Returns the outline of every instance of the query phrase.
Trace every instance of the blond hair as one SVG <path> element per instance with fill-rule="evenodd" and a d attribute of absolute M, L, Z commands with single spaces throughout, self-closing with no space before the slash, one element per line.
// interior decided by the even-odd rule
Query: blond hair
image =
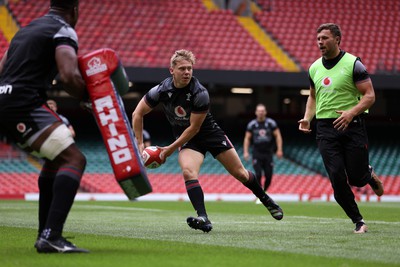
<path fill-rule="evenodd" d="M 193 53 L 192 52 L 187 50 L 186 50 L 183 49 L 175 51 L 170 60 L 170 66 L 173 67 L 177 64 L 177 62 L 184 60 L 186 60 L 192 63 L 194 66 L 196 59 Z"/>

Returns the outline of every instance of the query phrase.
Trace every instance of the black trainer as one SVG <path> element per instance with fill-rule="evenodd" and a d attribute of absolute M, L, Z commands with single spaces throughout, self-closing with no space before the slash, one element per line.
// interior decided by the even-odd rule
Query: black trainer
<path fill-rule="evenodd" d="M 208 218 L 206 217 L 201 216 L 197 217 L 188 217 L 187 220 L 187 224 L 193 229 L 199 229 L 206 233 L 210 232 L 212 229 L 212 224 Z"/>
<path fill-rule="evenodd" d="M 64 238 L 62 237 L 59 238 L 54 240 L 49 240 L 41 237 L 35 244 L 38 253 L 88 253 L 89 251 L 85 249 L 79 248 L 78 248 L 73 244 Z"/>
<path fill-rule="evenodd" d="M 41 237 L 37 237 L 37 238 L 34 244 L 34 248 L 36 248 L 37 249 L 40 238 Z"/>
<path fill-rule="evenodd" d="M 268 198 L 268 200 L 261 200 L 261 201 L 263 204 L 268 210 L 274 219 L 279 220 L 281 220 L 283 217 L 283 211 L 278 204 L 275 203 L 272 199 L 273 198 Z"/>

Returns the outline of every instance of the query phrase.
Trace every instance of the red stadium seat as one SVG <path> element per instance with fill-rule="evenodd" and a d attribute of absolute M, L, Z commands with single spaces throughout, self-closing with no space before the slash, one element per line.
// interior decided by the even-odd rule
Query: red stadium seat
<path fill-rule="evenodd" d="M 388 58 L 394 58 L 400 62 L 400 50 L 398 46 L 400 27 L 400 21 L 394 18 L 400 17 L 400 12 L 397 1 L 377 1 L 373 0 L 355 1 L 338 0 L 333 2 L 328 0 L 316 1 L 308 1 L 290 0 L 274 1 L 271 9 L 270 1 L 266 0 L 257 1 L 263 10 L 255 15 L 256 19 L 265 29 L 269 33 L 276 38 L 283 48 L 298 61 L 304 70 L 307 70 L 310 64 L 320 56 L 315 46 L 307 45 L 309 41 L 315 40 L 315 30 L 321 24 L 327 22 L 333 22 L 338 23 L 341 27 L 343 32 L 342 47 L 349 52 L 362 57 L 363 61 L 370 73 L 377 71 L 377 61 L 374 56 L 383 60 L 383 70 L 391 70 L 392 66 L 386 63 Z M 337 9 L 346 10 L 344 12 L 336 13 L 331 12 L 332 8 Z M 311 56 L 306 51 L 314 51 Z M 313 14 L 313 16 L 301 15 L 298 14 Z M 293 40 L 299 45 L 292 45 Z M 360 12 L 360 5 L 364 7 Z"/>

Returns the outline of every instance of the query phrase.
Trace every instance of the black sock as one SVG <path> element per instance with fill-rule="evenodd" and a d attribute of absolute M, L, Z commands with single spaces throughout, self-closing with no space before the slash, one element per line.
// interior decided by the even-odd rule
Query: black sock
<path fill-rule="evenodd" d="M 54 178 L 55 180 L 54 174 L 51 176 L 46 175 L 44 171 L 42 171 L 38 179 L 39 195 L 39 208 L 38 215 L 39 223 L 38 234 L 40 235 L 44 229 L 45 227 L 49 211 L 52 202 L 53 194 L 53 190 Z"/>
<path fill-rule="evenodd" d="M 258 197 L 261 201 L 266 201 L 270 198 L 269 197 L 261 187 L 256 178 L 255 177 L 254 173 L 253 173 L 250 171 L 248 171 L 249 175 L 249 180 L 243 184 L 252 191 L 254 195 Z"/>
<path fill-rule="evenodd" d="M 71 208 L 76 194 L 79 187 L 81 175 L 79 171 L 73 168 L 66 167 L 62 169 L 62 171 L 58 172 L 57 176 L 55 177 L 53 189 L 53 197 L 48 216 L 45 229 L 47 232 L 50 228 L 50 239 L 59 237 L 61 235 L 65 221 Z"/>
<path fill-rule="evenodd" d="M 186 189 L 190 200 L 192 204 L 198 215 L 198 216 L 202 216 L 207 217 L 207 215 L 204 202 L 204 194 L 198 180 L 190 180 L 185 182 Z"/>

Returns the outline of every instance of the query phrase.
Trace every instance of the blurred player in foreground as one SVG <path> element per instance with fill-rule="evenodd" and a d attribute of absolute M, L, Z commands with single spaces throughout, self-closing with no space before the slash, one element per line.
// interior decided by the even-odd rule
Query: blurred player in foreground
<path fill-rule="evenodd" d="M 70 131 L 73 138 L 75 138 L 76 134 L 74 129 L 70 122 L 69 121 L 66 117 L 62 115 L 57 112 L 58 108 L 57 104 L 55 100 L 49 99 L 48 101 L 47 99 L 47 104 L 51 110 L 52 110 L 59 116 L 63 123 L 67 126 Z"/>
<path fill-rule="evenodd" d="M 76 33 L 74 29 L 78 19 L 78 0 L 50 0 L 50 11 L 44 16 L 32 21 L 29 25 L 17 32 L 0 64 L 0 130 L 13 139 L 23 148 L 46 159 L 38 179 L 39 193 L 39 231 L 35 246 L 39 253 L 55 253 L 87 252 L 87 250 L 78 248 L 62 236 L 63 227 L 77 192 L 86 163 L 85 157 L 76 146 L 69 130 L 56 114 L 46 106 L 46 91 L 58 71 L 66 91 L 71 95 L 79 99 L 83 99 L 87 96 L 85 84 L 78 69 L 77 58 L 78 42 Z"/>
<path fill-rule="evenodd" d="M 200 169 L 207 151 L 223 165 L 228 172 L 252 191 L 261 201 L 275 219 L 279 220 L 283 219 L 283 211 L 261 188 L 254 174 L 244 168 L 236 151 L 222 129 L 217 125 L 209 111 L 209 93 L 192 74 L 195 57 L 192 52 L 185 50 L 178 50 L 171 57 L 169 70 L 172 76 L 166 79 L 149 91 L 141 100 L 132 115 L 132 124 L 141 153 L 144 147 L 142 138 L 143 117 L 159 104 L 163 104 L 165 114 L 172 127 L 176 140 L 168 146 L 162 148 L 161 156 L 165 159 L 172 154 L 175 150 L 179 149 L 179 155 L 178 159 L 182 172 L 189 198 L 194 208 L 197 212 L 198 217 L 187 217 L 187 224 L 194 229 L 199 229 L 205 232 L 211 231 L 212 225 L 207 215 L 204 200 L 204 195 L 198 179 Z"/>
<path fill-rule="evenodd" d="M 249 160 L 249 148 L 252 143 L 252 162 L 256 177 L 260 185 L 262 184 L 262 175 L 264 171 L 265 180 L 263 190 L 266 192 L 272 181 L 274 162 L 273 164 L 274 145 L 275 141 L 277 146 L 276 155 L 279 159 L 283 157 L 283 142 L 280 130 L 275 120 L 267 117 L 267 110 L 265 104 L 257 104 L 255 112 L 256 118 L 249 122 L 247 126 L 243 144 L 243 154 L 245 161 Z"/>
<path fill-rule="evenodd" d="M 365 116 L 369 108 L 375 103 L 375 92 L 369 74 L 360 59 L 340 49 L 341 33 L 339 26 L 332 23 L 320 25 L 317 31 L 317 44 L 323 56 L 314 62 L 309 69 L 310 89 L 310 94 L 307 101 L 305 115 L 299 122 L 299 130 L 306 133 L 310 132 L 310 122 L 316 115 L 317 125 L 316 139 L 323 161 L 333 187 L 335 199 L 355 225 L 354 233 L 367 233 L 367 227 L 359 210 L 350 186 L 362 187 L 369 184 L 378 197 L 384 194 L 382 182 L 378 178 L 369 164 L 368 141 L 365 123 Z"/>

